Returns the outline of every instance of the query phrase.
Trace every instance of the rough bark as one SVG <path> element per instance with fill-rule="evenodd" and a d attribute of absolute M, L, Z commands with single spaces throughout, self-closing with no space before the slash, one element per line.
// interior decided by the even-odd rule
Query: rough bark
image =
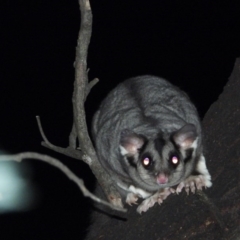
<path fill-rule="evenodd" d="M 130 207 L 127 213 L 121 215 L 124 219 L 109 218 L 99 213 L 93 213 L 94 222 L 90 228 L 90 233 L 87 239 L 109 239 L 113 240 L 132 239 L 150 239 L 157 240 L 186 239 L 190 240 L 202 239 L 206 240 L 224 239 L 235 240 L 240 239 L 240 146 L 239 148 L 240 139 L 240 58 L 237 60 L 233 71 L 228 82 L 218 100 L 211 106 L 204 119 L 203 124 L 205 135 L 207 165 L 212 176 L 213 184 L 211 188 L 199 193 L 187 195 L 184 191 L 179 195 L 172 195 L 160 206 L 156 205 L 146 213 L 139 215 L 136 211 L 136 207 Z"/>

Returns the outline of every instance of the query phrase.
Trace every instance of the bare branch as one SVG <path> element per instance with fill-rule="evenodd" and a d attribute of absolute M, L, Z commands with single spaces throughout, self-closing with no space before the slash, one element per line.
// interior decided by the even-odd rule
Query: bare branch
<path fill-rule="evenodd" d="M 15 161 L 20 162 L 25 159 L 34 159 L 46 162 L 52 165 L 62 171 L 68 178 L 74 182 L 75 182 L 82 192 L 84 196 L 88 197 L 97 202 L 105 205 L 115 210 L 126 212 L 126 209 L 121 208 L 114 206 L 111 204 L 95 196 L 95 195 L 88 191 L 84 184 L 83 180 L 79 178 L 66 166 L 58 160 L 50 156 L 32 152 L 26 152 L 22 153 L 9 155 L 0 155 L 0 161 L 8 161 L 12 160 Z"/>
<path fill-rule="evenodd" d="M 40 132 L 43 139 L 42 145 L 55 151 L 76 159 L 80 159 L 87 163 L 96 177 L 100 185 L 104 191 L 109 201 L 119 209 L 122 207 L 122 202 L 121 197 L 108 173 L 104 170 L 98 160 L 97 155 L 88 133 L 84 104 L 87 96 L 94 85 L 98 82 L 97 77 L 89 83 L 88 80 L 87 57 L 88 48 L 90 41 L 92 29 L 92 15 L 89 0 L 79 0 L 81 15 L 81 24 L 77 42 L 76 53 L 76 58 L 74 63 L 75 71 L 75 75 L 74 88 L 72 100 L 73 104 L 73 112 L 74 120 L 71 132 L 69 138 L 69 148 L 61 148 L 50 143 L 44 133 L 39 116 L 37 120 Z M 79 146 L 77 149 L 77 138 L 79 142 Z"/>
<path fill-rule="evenodd" d="M 84 158 L 83 154 L 84 155 L 81 151 L 75 150 L 70 147 L 64 148 L 56 146 L 52 144 L 50 145 L 44 142 L 41 142 L 41 145 L 58 153 L 63 154 L 67 156 L 78 160 L 83 160 L 84 162 Z"/>
<path fill-rule="evenodd" d="M 90 82 L 88 84 L 86 93 L 85 97 L 85 101 L 87 97 L 91 90 L 99 81 L 99 80 L 100 79 L 96 78 L 94 79 Z"/>
<path fill-rule="evenodd" d="M 65 155 L 71 157 L 75 159 L 82 160 L 88 164 L 89 166 L 90 164 L 90 159 L 79 150 L 74 149 L 70 146 L 66 148 L 63 148 L 52 144 L 47 138 L 43 130 L 41 123 L 40 116 L 36 116 L 37 121 L 40 132 L 42 137 L 44 141 L 41 144 L 41 145 L 54 151 Z"/>
<path fill-rule="evenodd" d="M 121 197 L 108 173 L 104 170 L 99 162 L 94 148 L 88 133 L 86 121 L 86 117 L 85 113 L 84 104 L 86 97 L 92 87 L 96 84 L 97 80 L 93 80 L 93 83 L 88 83 L 87 56 L 88 48 L 90 41 L 92 30 L 92 14 L 90 5 L 89 0 L 79 0 L 80 9 L 81 13 L 81 24 L 77 42 L 76 52 L 75 67 L 75 77 L 73 97 L 72 100 L 73 104 L 74 126 L 75 126 L 79 142 L 79 146 L 82 152 L 86 155 L 90 162 L 90 166 L 99 183 L 103 189 L 106 195 L 110 202 L 117 206 L 122 206 Z"/>
<path fill-rule="evenodd" d="M 95 86 L 99 81 L 99 79 L 97 78 L 93 79 L 89 84 L 89 88 L 91 91 L 91 88 Z"/>
<path fill-rule="evenodd" d="M 64 148 L 53 145 L 47 138 L 43 130 L 39 116 L 36 116 L 38 125 L 41 135 L 45 141 L 41 143 L 43 146 L 55 151 L 56 152 L 60 153 L 73 158 L 75 159 L 82 160 L 90 166 L 94 173 L 94 169 L 97 173 L 96 175 L 98 175 L 102 177 L 97 179 L 103 188 L 109 200 L 112 204 L 109 205 L 115 205 L 114 210 L 123 209 L 120 195 L 112 184 L 110 177 L 105 173 L 103 169 L 97 160 L 94 165 L 92 162 L 92 159 L 86 154 L 79 150 L 73 149 L 70 145 L 68 148 Z M 48 157 L 49 156 L 39 154 L 39 155 Z M 101 201 L 95 200 L 96 201 L 101 203 Z M 16 156 L 14 155 L 8 155 L 11 156 Z"/>
<path fill-rule="evenodd" d="M 37 121 L 40 132 L 41 135 L 46 144 L 51 145 L 52 145 L 48 140 L 43 130 L 41 123 L 40 116 L 36 116 Z"/>
<path fill-rule="evenodd" d="M 81 24 L 79 33 L 78 38 L 76 50 L 75 69 L 75 77 L 73 97 L 73 104 L 74 122 L 79 142 L 80 148 L 86 153 L 92 152 L 94 154 L 95 152 L 89 136 L 88 134 L 85 113 L 84 104 L 85 98 L 87 94 L 88 88 L 87 61 L 87 56 L 88 48 L 90 41 L 92 29 L 92 16 L 90 4 L 88 0 L 79 0 L 80 9 L 81 13 Z"/>

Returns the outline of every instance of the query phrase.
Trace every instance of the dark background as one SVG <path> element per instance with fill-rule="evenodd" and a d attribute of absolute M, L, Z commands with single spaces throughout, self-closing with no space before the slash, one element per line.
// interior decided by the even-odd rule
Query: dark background
<path fill-rule="evenodd" d="M 119 82 L 129 77 L 145 74 L 152 74 L 166 78 L 187 92 L 199 110 L 202 118 L 210 105 L 217 99 L 229 77 L 236 57 L 240 56 L 240 21 L 238 1 L 170 0 L 130 0 L 126 1 L 108 0 L 92 0 L 93 22 L 93 33 L 88 56 L 89 75 L 90 79 L 97 77 L 101 80 L 90 93 L 86 106 L 88 124 L 103 97 Z M 29 151 L 35 151 L 56 157 L 69 166 L 78 176 L 83 178 L 87 186 L 92 190 L 94 180 L 88 168 L 84 163 L 66 157 L 41 147 L 41 139 L 34 116 L 40 115 L 43 127 L 48 138 L 52 143 L 61 146 L 67 146 L 72 123 L 72 106 L 71 99 L 73 90 L 75 47 L 80 24 L 80 18 L 78 1 L 61 0 L 57 1 L 1 1 L 0 12 L 1 35 L 0 42 L 0 105 L 1 109 L 0 128 L 0 142 L 1 150 L 10 153 Z M 47 164 L 33 160 L 28 160 L 20 164 L 20 170 L 28 167 L 31 171 L 22 171 L 21 176 L 35 186 L 35 208 L 20 212 L 0 214 L 1 240 L 12 239 L 81 239 L 88 224 L 90 201 L 83 199 L 80 190 L 58 170 Z"/>

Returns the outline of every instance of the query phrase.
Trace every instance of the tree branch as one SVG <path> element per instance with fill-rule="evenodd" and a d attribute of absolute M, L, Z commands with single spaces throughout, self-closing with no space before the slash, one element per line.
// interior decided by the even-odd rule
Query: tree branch
<path fill-rule="evenodd" d="M 79 4 L 81 13 L 81 24 L 77 42 L 76 53 L 76 58 L 74 63 L 75 71 L 74 89 L 72 98 L 73 106 L 73 124 L 69 139 L 69 148 L 61 148 L 50 143 L 44 133 L 39 117 L 37 115 L 37 120 L 39 129 L 44 141 L 42 145 L 55 151 L 76 159 L 80 159 L 89 165 L 94 175 L 96 176 L 97 180 L 105 193 L 109 201 L 116 207 L 123 207 L 121 197 L 108 173 L 104 170 L 98 160 L 97 155 L 88 133 L 84 105 L 87 96 L 94 85 L 99 81 L 96 77 L 92 82 L 88 82 L 87 56 L 92 30 L 92 14 L 89 0 L 79 0 Z M 79 143 L 79 147 L 77 147 L 77 138 Z"/>
<path fill-rule="evenodd" d="M 40 116 L 36 116 L 37 121 L 40 133 L 44 141 L 40 143 L 42 144 L 41 145 L 54 151 L 65 155 L 71 157 L 75 159 L 82 160 L 88 164 L 89 164 L 89 160 L 84 155 L 82 152 L 75 149 L 70 146 L 66 148 L 63 148 L 52 144 L 47 138 L 43 130 L 40 119 Z"/>
<path fill-rule="evenodd" d="M 60 170 L 71 180 L 76 183 L 82 192 L 85 197 L 88 197 L 97 202 L 105 205 L 111 208 L 116 210 L 125 212 L 126 210 L 122 208 L 117 207 L 95 196 L 95 195 L 88 191 L 84 184 L 83 180 L 79 178 L 66 166 L 58 160 L 50 156 L 32 152 L 26 152 L 22 153 L 9 155 L 0 155 L 0 161 L 8 161 L 12 160 L 15 161 L 20 162 L 25 159 L 34 159 L 46 162 L 52 165 Z"/>
<path fill-rule="evenodd" d="M 88 48 L 90 41 L 92 29 L 92 14 L 90 5 L 89 0 L 79 0 L 80 9 L 81 13 L 81 24 L 77 42 L 76 52 L 75 67 L 75 77 L 73 97 L 72 98 L 73 106 L 74 124 L 79 142 L 79 146 L 82 152 L 86 155 L 89 160 L 89 165 L 91 169 L 105 193 L 110 202 L 117 206 L 121 207 L 122 205 L 121 197 L 114 185 L 111 178 L 108 173 L 104 170 L 99 162 L 97 157 L 96 152 L 90 139 L 87 128 L 85 111 L 84 107 L 84 103 L 89 92 L 92 87 L 96 84 L 98 80 L 96 79 L 89 83 L 88 82 L 87 58 Z"/>

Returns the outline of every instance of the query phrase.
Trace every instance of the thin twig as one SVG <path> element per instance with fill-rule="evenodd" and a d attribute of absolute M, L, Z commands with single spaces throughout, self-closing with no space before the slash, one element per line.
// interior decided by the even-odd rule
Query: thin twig
<path fill-rule="evenodd" d="M 85 101 L 87 97 L 91 90 L 99 81 L 99 80 L 100 79 L 96 78 L 94 79 L 88 83 L 87 89 L 85 97 Z"/>
<path fill-rule="evenodd" d="M 40 133 L 44 141 L 40 144 L 43 146 L 50 149 L 55 151 L 56 152 L 63 154 L 67 156 L 78 160 L 82 160 L 89 165 L 91 165 L 91 159 L 85 154 L 82 151 L 74 149 L 70 146 L 66 148 L 63 148 L 55 145 L 50 142 L 47 138 L 43 130 L 40 118 L 40 116 L 36 116 L 37 121 Z"/>
<path fill-rule="evenodd" d="M 41 123 L 40 116 L 36 116 L 37 122 L 39 129 L 41 135 L 45 143 L 49 145 L 52 145 L 48 140 L 43 130 Z"/>
<path fill-rule="evenodd" d="M 0 161 L 8 161 L 12 160 L 15 161 L 20 162 L 25 159 L 34 159 L 46 162 L 52 165 L 62 171 L 68 178 L 74 182 L 75 182 L 82 192 L 85 197 L 88 197 L 97 202 L 105 205 L 115 210 L 126 212 L 126 209 L 121 208 L 114 206 L 111 204 L 105 201 L 100 199 L 90 192 L 88 190 L 85 186 L 83 180 L 79 178 L 66 166 L 58 160 L 54 158 L 47 155 L 45 155 L 33 152 L 26 152 L 22 153 L 9 155 L 0 155 Z"/>

